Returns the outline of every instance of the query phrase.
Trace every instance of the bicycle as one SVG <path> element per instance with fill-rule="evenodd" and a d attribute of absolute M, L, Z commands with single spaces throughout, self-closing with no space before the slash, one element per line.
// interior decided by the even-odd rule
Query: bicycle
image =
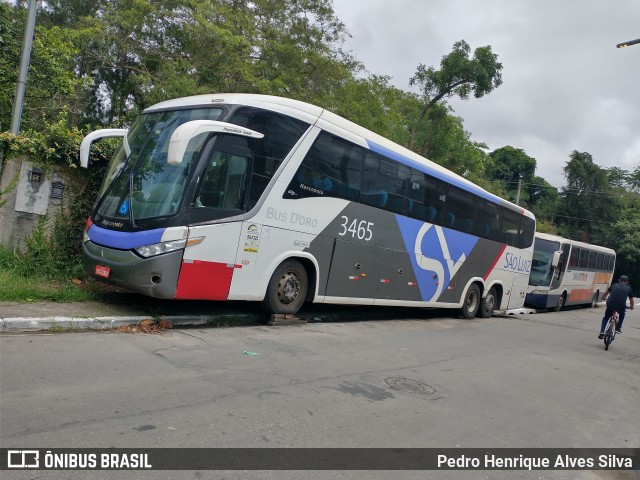
<path fill-rule="evenodd" d="M 609 346 L 615 339 L 618 322 L 619 316 L 618 311 L 614 310 L 611 315 L 607 323 L 604 333 L 604 340 L 605 350 L 608 350 Z"/>

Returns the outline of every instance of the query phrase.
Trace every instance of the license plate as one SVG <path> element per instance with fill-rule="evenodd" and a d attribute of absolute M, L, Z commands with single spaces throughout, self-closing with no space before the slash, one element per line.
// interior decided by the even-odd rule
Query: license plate
<path fill-rule="evenodd" d="M 105 266 L 97 265 L 96 264 L 95 270 L 95 274 L 102 277 L 107 278 L 109 277 L 110 273 L 110 268 Z"/>

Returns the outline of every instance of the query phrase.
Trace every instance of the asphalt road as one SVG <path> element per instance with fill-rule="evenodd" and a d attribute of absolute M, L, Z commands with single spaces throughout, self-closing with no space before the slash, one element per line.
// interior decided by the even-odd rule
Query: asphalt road
<path fill-rule="evenodd" d="M 177 329 L 154 335 L 97 332 L 65 334 L 13 334 L 0 336 L 0 444 L 5 448 L 121 447 L 126 448 L 171 447 L 475 447 L 640 448 L 640 322 L 636 311 L 629 312 L 621 335 L 607 352 L 596 337 L 603 308 L 468 320 L 444 317 L 391 320 L 339 321 L 339 310 L 332 309 L 336 320 L 289 327 L 250 326 L 233 328 Z M 3 472 L 2 478 L 141 478 L 148 479 L 171 478 L 305 478 L 458 478 L 613 479 L 638 478 L 637 472 L 586 471 L 360 472 L 322 471 L 232 471 L 38 472 Z"/>

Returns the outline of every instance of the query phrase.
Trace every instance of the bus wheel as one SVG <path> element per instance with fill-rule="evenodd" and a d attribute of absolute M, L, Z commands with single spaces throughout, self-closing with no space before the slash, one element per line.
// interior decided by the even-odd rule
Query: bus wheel
<path fill-rule="evenodd" d="M 554 311 L 556 312 L 560 311 L 564 307 L 566 300 L 565 293 L 563 293 L 563 294 L 559 296 L 556 306 L 554 307 Z"/>
<path fill-rule="evenodd" d="M 488 318 L 492 316 L 496 306 L 497 298 L 496 291 L 495 287 L 492 287 L 487 294 L 485 298 L 481 300 L 480 306 L 478 312 L 479 316 L 482 318 Z"/>
<path fill-rule="evenodd" d="M 301 263 L 295 260 L 288 260 L 279 265 L 270 279 L 263 305 L 268 312 L 274 314 L 295 314 L 300 308 L 305 301 L 307 290 L 307 273 Z"/>
<path fill-rule="evenodd" d="M 469 288 L 465 296 L 463 305 L 462 310 L 462 314 L 465 319 L 472 319 L 475 317 L 480 305 L 481 298 L 480 289 L 476 284 L 472 284 Z"/>
<path fill-rule="evenodd" d="M 593 295 L 591 304 L 591 308 L 595 308 L 597 305 L 597 304 L 599 297 L 599 291 L 596 291 Z"/>

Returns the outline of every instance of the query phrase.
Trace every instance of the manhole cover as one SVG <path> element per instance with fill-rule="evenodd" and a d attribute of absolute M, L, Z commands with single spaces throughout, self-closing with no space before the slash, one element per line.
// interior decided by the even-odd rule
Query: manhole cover
<path fill-rule="evenodd" d="M 433 387 L 423 382 L 403 377 L 390 377 L 385 380 L 385 382 L 390 388 L 416 394 L 431 395 L 435 394 L 438 391 Z"/>

